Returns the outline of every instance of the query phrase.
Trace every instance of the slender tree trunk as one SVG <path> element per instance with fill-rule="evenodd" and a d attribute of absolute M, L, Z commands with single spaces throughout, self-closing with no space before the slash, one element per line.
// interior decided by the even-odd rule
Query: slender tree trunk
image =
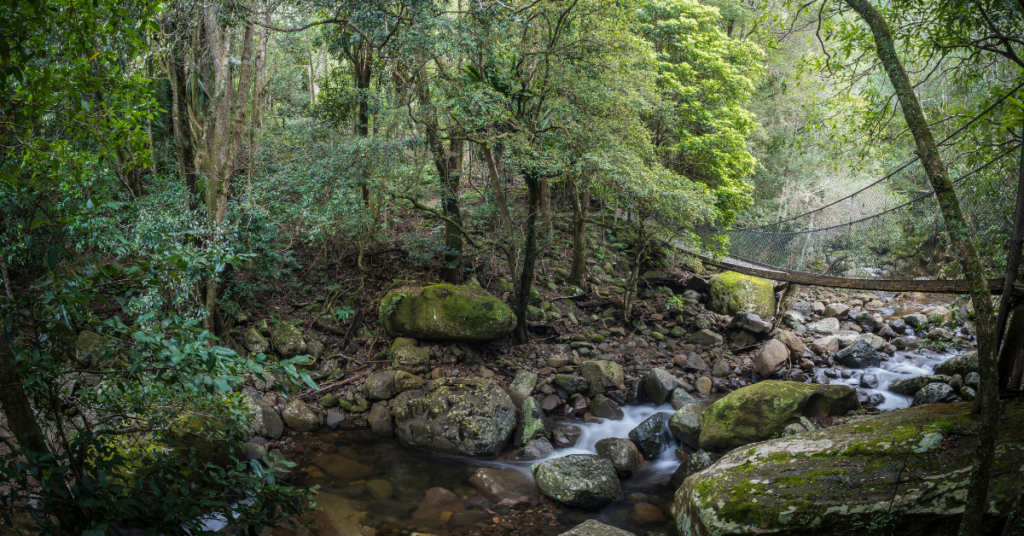
<path fill-rule="evenodd" d="M 23 386 L 23 382 L 16 368 L 14 350 L 7 343 L 7 333 L 0 333 L 0 385 L 4 385 L 0 392 L 0 405 L 7 419 L 7 423 L 19 446 L 40 455 L 50 453 L 44 436 Z"/>
<path fill-rule="evenodd" d="M 186 67 L 187 61 L 184 44 L 176 43 L 173 47 L 168 68 L 170 77 L 172 92 L 172 123 L 179 168 L 179 174 L 186 187 L 189 198 L 188 203 L 190 209 L 196 210 L 198 201 L 198 185 L 195 166 L 194 142 L 188 108 L 186 80 L 188 75 Z"/>
<path fill-rule="evenodd" d="M 442 213 L 451 221 L 445 220 L 445 241 L 446 249 L 441 276 L 447 282 L 453 284 L 461 284 L 464 280 L 461 257 L 463 240 L 460 228 L 462 223 L 459 202 L 459 191 L 465 142 L 461 140 L 449 140 L 447 148 L 441 136 L 439 123 L 433 110 L 430 88 L 424 83 L 420 85 L 418 98 L 421 106 L 429 117 L 424 121 L 428 143 L 440 181 Z"/>
<path fill-rule="evenodd" d="M 582 288 L 582 279 L 586 268 L 587 250 L 587 232 L 586 221 L 588 214 L 590 199 L 589 187 L 585 182 L 582 194 L 575 180 L 569 180 L 569 186 L 573 204 L 573 257 L 570 274 L 567 280 L 568 284 Z"/>
<path fill-rule="evenodd" d="M 1019 388 L 1019 380 L 1015 385 L 1011 380 L 1015 366 L 1024 353 L 1024 349 L 1020 345 L 1023 334 L 1019 332 L 1021 326 L 1017 325 L 1018 332 L 1014 333 L 1013 329 L 1005 330 L 1010 312 L 1013 286 L 1019 273 L 1024 242 L 1024 147 L 1022 147 L 1019 164 L 1017 194 L 1014 227 L 1007 256 L 1007 266 L 996 329 L 996 347 L 1001 343 L 999 337 L 1016 338 L 1016 344 L 1011 349 L 1010 340 L 1005 341 L 999 363 L 1000 393 L 1005 393 L 1008 388 Z M 1015 316 L 1022 317 L 1024 313 L 1019 307 Z M 1016 322 L 1021 324 L 1021 319 Z M 1024 136 L 1024 128 L 1021 135 Z"/>
<path fill-rule="evenodd" d="M 1000 373 L 1001 387 L 1014 390 L 1021 389 L 1024 381 L 1024 304 L 1017 306 L 1011 314 L 1006 330 L 1006 335 L 1002 346 L 1000 358 Z M 1005 376 L 1002 375 L 1005 370 Z"/>
<path fill-rule="evenodd" d="M 535 274 L 535 268 L 537 252 L 536 226 L 541 197 L 541 178 L 532 172 L 528 172 L 523 176 L 528 188 L 528 213 L 525 224 L 525 240 L 522 271 L 519 277 L 519 284 L 516 290 L 516 298 L 515 311 L 517 319 L 516 338 L 520 343 L 528 342 L 529 338 L 527 322 L 527 310 L 529 303 L 529 297 Z"/>
<path fill-rule="evenodd" d="M 262 128 L 265 99 L 266 73 L 266 63 L 270 31 L 268 27 L 270 23 L 270 13 L 269 9 L 262 14 L 261 23 L 261 29 L 256 52 L 255 63 L 254 88 L 252 104 L 253 112 L 253 117 L 250 134 L 250 145 L 255 147 L 255 132 Z"/>
<path fill-rule="evenodd" d="M 544 224 L 544 232 L 550 234 L 553 230 L 551 192 L 551 179 L 547 177 L 541 179 L 541 212 Z"/>
<path fill-rule="evenodd" d="M 1005 524 L 1002 536 L 1024 536 L 1024 486 L 1022 486 L 1017 495 L 1017 498 Z"/>
<path fill-rule="evenodd" d="M 504 188 L 501 182 L 496 160 L 490 147 L 486 144 L 481 144 L 481 151 L 483 155 L 487 166 L 489 182 L 494 195 L 499 211 L 499 215 L 506 240 L 512 238 L 513 223 L 505 196 Z M 514 266 L 510 266 L 510 270 L 514 270 Z"/>
<path fill-rule="evenodd" d="M 206 160 L 207 166 L 207 194 L 206 202 L 208 219 L 213 225 L 213 244 L 220 243 L 219 231 L 225 217 L 231 178 L 235 170 L 240 146 L 251 67 L 253 26 L 251 22 L 246 24 L 242 41 L 240 83 L 237 99 L 229 62 L 231 36 L 219 26 L 219 4 L 212 3 L 205 8 L 205 26 L 215 79 L 215 93 L 213 105 L 213 123 Z M 204 328 L 216 334 L 217 316 L 218 275 L 213 273 L 207 281 L 205 300 L 207 315 Z M 233 112 L 235 119 L 232 123 Z"/>
<path fill-rule="evenodd" d="M 977 318 L 975 325 L 977 331 L 980 380 L 979 396 L 982 418 L 978 440 L 977 452 L 972 469 L 966 504 L 959 531 L 960 536 L 980 535 L 999 426 L 998 367 L 995 344 L 995 320 L 990 291 L 983 266 L 976 250 L 957 197 L 921 106 L 899 57 L 887 22 L 876 8 L 867 0 L 844 0 L 848 5 L 860 15 L 874 36 L 877 54 L 897 95 L 906 121 L 915 139 L 918 155 L 935 192 L 948 234 L 957 251 L 959 263 L 970 278 L 970 293 Z"/>

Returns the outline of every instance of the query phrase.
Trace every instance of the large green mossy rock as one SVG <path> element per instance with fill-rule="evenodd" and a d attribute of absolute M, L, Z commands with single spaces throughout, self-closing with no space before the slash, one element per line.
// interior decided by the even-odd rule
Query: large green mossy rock
<path fill-rule="evenodd" d="M 721 452 L 751 443 L 779 437 L 788 425 L 798 421 L 801 416 L 816 417 L 831 415 L 846 415 L 849 411 L 861 409 L 854 388 L 843 385 L 824 385 L 779 381 L 765 381 L 737 390 L 718 400 L 703 412 L 698 445 L 705 450 Z"/>
<path fill-rule="evenodd" d="M 980 417 L 970 415 L 970 403 L 927 405 L 874 416 L 854 417 L 844 424 L 734 450 L 708 469 L 688 477 L 676 492 L 673 510 L 681 536 L 737 535 L 829 535 L 898 534 L 902 536 L 956 535 L 965 502 L 972 463 L 975 458 Z M 1024 427 L 1024 402 L 1005 405 L 981 534 L 995 533 L 1024 482 Z"/>
<path fill-rule="evenodd" d="M 507 337 L 516 326 L 516 319 L 512 310 L 500 300 L 480 288 L 439 284 L 421 288 L 408 288 L 393 290 L 386 295 L 379 307 L 380 322 L 390 336 L 432 340 L 469 341 L 485 341 Z"/>
<path fill-rule="evenodd" d="M 307 350 L 307 344 L 303 337 L 301 329 L 285 322 L 276 322 L 271 329 L 271 333 L 273 345 L 279 356 L 284 359 L 289 359 L 296 356 L 305 354 Z"/>
<path fill-rule="evenodd" d="M 735 272 L 726 272 L 712 277 L 710 283 L 710 290 L 709 309 L 717 313 L 725 315 L 734 315 L 739 312 L 743 311 L 756 314 L 762 318 L 771 318 L 775 314 L 776 300 L 773 286 L 769 280 L 756 277 L 743 275 Z"/>
<path fill-rule="evenodd" d="M 396 425 L 396 432 L 401 443 L 405 446 L 452 455 L 475 457 L 493 457 L 500 453 L 507 444 L 517 423 L 517 410 L 510 397 L 496 384 L 484 378 L 459 379 L 455 378 L 442 378 L 430 382 L 425 388 L 401 393 L 390 403 Z"/>

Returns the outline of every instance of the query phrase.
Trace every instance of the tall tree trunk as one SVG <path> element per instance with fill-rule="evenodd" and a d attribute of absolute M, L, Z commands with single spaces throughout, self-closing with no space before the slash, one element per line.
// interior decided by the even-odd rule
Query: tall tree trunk
<path fill-rule="evenodd" d="M 0 386 L 0 407 L 7 419 L 7 423 L 19 446 L 40 455 L 50 453 L 44 436 L 23 386 L 22 379 L 16 369 L 14 349 L 7 344 L 7 333 L 0 333 Z M 0 320 L 0 326 L 5 324 Z"/>
<path fill-rule="evenodd" d="M 208 153 L 205 159 L 207 170 L 207 189 L 206 196 L 207 218 L 213 225 L 213 243 L 218 244 L 220 240 L 219 232 L 225 216 L 231 178 L 235 170 L 237 155 L 239 151 L 251 68 L 253 25 L 249 21 L 245 26 L 242 42 L 240 85 L 237 100 L 229 62 L 231 35 L 219 26 L 219 4 L 211 3 L 206 8 L 204 24 L 213 67 L 215 93 L 212 106 L 213 112 L 212 134 L 209 139 Z M 206 315 L 205 328 L 212 333 L 216 333 L 218 282 L 218 274 L 212 274 L 207 281 L 205 296 Z M 233 113 L 236 120 L 232 122 Z"/>
<path fill-rule="evenodd" d="M 255 60 L 254 88 L 252 101 L 253 117 L 250 134 L 250 145 L 255 146 L 255 132 L 262 128 L 265 99 L 266 75 L 266 65 L 269 37 L 271 31 L 268 27 L 270 23 L 270 12 L 269 7 L 261 16 L 261 29 L 257 47 Z"/>
<path fill-rule="evenodd" d="M 357 136 L 368 137 L 369 113 L 368 103 L 372 72 L 373 49 L 363 42 L 350 57 L 352 61 L 354 75 L 358 97 L 358 111 L 356 129 Z"/>
<path fill-rule="evenodd" d="M 541 179 L 541 212 L 544 224 L 544 232 L 550 234 L 553 230 L 551 192 L 551 179 L 547 177 Z"/>
<path fill-rule="evenodd" d="M 584 182 L 582 196 L 580 190 L 575 180 L 569 180 L 569 187 L 571 191 L 573 206 L 573 258 L 570 273 L 567 280 L 567 284 L 582 288 L 582 279 L 586 268 L 587 250 L 587 232 L 586 221 L 588 214 L 590 199 L 589 185 Z"/>
<path fill-rule="evenodd" d="M 529 339 L 527 320 L 527 311 L 529 303 L 529 297 L 535 274 L 536 255 L 538 251 L 536 235 L 536 227 L 541 197 L 541 186 L 542 178 L 533 172 L 528 172 L 523 176 L 528 188 L 528 212 L 525 224 L 525 241 L 522 265 L 522 269 L 516 291 L 515 313 L 517 318 L 516 339 L 521 343 L 526 343 Z"/>
<path fill-rule="evenodd" d="M 459 191 L 465 142 L 461 140 L 449 140 L 447 148 L 440 134 L 440 127 L 436 115 L 432 109 L 432 97 L 429 88 L 424 81 L 418 89 L 418 98 L 421 106 L 429 116 L 424 122 L 428 145 L 431 151 L 441 187 L 441 202 L 443 214 L 449 219 L 445 221 L 445 241 L 446 249 L 441 276 L 447 283 L 460 284 L 464 281 L 461 256 L 463 240 L 460 228 L 462 223 L 459 202 Z"/>
<path fill-rule="evenodd" d="M 999 364 L 1000 393 L 1005 393 L 1008 388 L 1019 388 L 1020 382 L 1012 383 L 1011 378 L 1018 360 L 1024 359 L 1024 349 L 1020 345 L 1024 333 L 1014 332 L 1011 324 L 1011 329 L 1006 330 L 1007 320 L 1011 312 L 1010 307 L 1013 300 L 1012 294 L 1013 286 L 1019 273 L 1022 259 L 1022 247 L 1024 247 L 1024 147 L 1022 147 L 1019 164 L 1017 194 L 1014 227 L 1007 256 L 1007 265 L 996 328 L 996 347 L 1000 342 L 999 338 L 1006 334 L 1006 338 L 1017 338 L 1016 343 L 1011 349 L 1010 340 L 1005 342 Z M 1018 308 L 1015 316 L 1024 317 L 1022 309 Z M 1022 318 L 1017 321 L 1019 329 Z M 1024 128 L 1021 135 L 1024 136 Z"/>
<path fill-rule="evenodd" d="M 1021 389 L 1024 381 L 1024 304 L 1017 306 L 1011 314 L 1006 330 L 1006 335 L 1001 349 L 1000 360 L 1000 381 L 1002 389 Z"/>
<path fill-rule="evenodd" d="M 178 158 L 179 174 L 187 189 L 189 209 L 196 210 L 198 201 L 198 185 L 195 166 L 194 142 L 189 115 L 186 84 L 187 78 L 187 58 L 184 43 L 176 42 L 172 49 L 168 69 L 170 77 L 172 92 L 172 124 Z"/>
<path fill-rule="evenodd" d="M 876 8 L 867 0 L 844 0 L 848 5 L 860 15 L 873 34 L 877 54 L 897 95 L 906 121 L 915 139 L 917 152 L 937 198 L 947 231 L 958 255 L 958 260 L 970 279 L 970 293 L 977 318 L 975 325 L 977 331 L 980 380 L 979 396 L 982 419 L 978 437 L 977 452 L 972 469 L 966 504 L 959 531 L 960 536 L 980 534 L 999 425 L 998 367 L 995 343 L 995 320 L 990 291 L 982 264 L 975 247 L 957 197 L 921 106 L 899 57 L 887 22 Z"/>
<path fill-rule="evenodd" d="M 482 155 L 483 155 L 487 166 L 489 182 L 499 210 L 499 216 L 501 223 L 502 229 L 505 234 L 504 239 L 508 240 L 513 237 L 512 232 L 513 224 L 505 195 L 504 189 L 501 183 L 500 176 L 495 157 L 489 145 L 480 143 Z M 510 270 L 514 270 L 514 266 L 510 266 Z"/>

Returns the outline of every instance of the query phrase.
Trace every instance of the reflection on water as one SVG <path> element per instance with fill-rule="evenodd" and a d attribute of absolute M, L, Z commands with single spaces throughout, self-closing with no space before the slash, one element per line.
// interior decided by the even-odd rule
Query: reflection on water
<path fill-rule="evenodd" d="M 337 510 L 332 516 L 356 535 L 362 526 L 373 527 L 378 535 L 399 534 L 403 531 L 425 532 L 439 536 L 481 534 L 554 536 L 590 518 L 640 534 L 674 534 L 668 509 L 673 495 L 667 480 L 679 464 L 672 445 L 656 459 L 646 462 L 629 478 L 622 481 L 623 497 L 600 510 L 586 512 L 559 505 L 540 497 L 532 483 L 530 466 L 541 461 L 523 462 L 498 460 L 479 460 L 432 454 L 402 447 L 396 440 L 375 438 L 368 429 L 318 433 L 303 443 L 303 449 L 318 453 L 306 457 L 313 460 L 297 467 L 304 485 L 320 485 L 322 493 L 317 500 L 322 507 Z M 517 510 L 503 507 L 485 497 L 469 482 L 474 473 L 481 467 L 518 472 L 529 481 L 537 502 Z M 631 429 L 656 412 L 673 412 L 670 405 L 625 407 L 623 420 L 592 423 L 572 422 L 583 430 L 575 447 L 556 450 L 552 458 L 573 454 L 594 454 L 596 441 L 607 438 L 626 438 Z M 346 534 L 342 529 L 323 534 Z"/>

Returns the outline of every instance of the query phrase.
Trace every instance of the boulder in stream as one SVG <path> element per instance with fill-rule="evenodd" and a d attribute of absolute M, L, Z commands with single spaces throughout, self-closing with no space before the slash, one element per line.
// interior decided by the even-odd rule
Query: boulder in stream
<path fill-rule="evenodd" d="M 612 462 L 599 456 L 582 454 L 572 454 L 564 457 L 546 460 L 531 467 L 536 483 L 544 495 L 561 503 L 578 508 L 589 509 L 599 508 L 613 501 L 622 495 L 622 490 Z"/>
<path fill-rule="evenodd" d="M 722 451 L 778 436 L 790 424 L 799 420 L 800 416 L 819 417 L 831 415 L 846 415 L 849 411 L 861 409 L 854 388 L 844 385 L 821 385 L 779 381 L 765 381 L 737 390 L 718 400 L 703 412 L 700 436 L 700 448 L 712 451 Z"/>
<path fill-rule="evenodd" d="M 762 318 L 770 318 L 775 314 L 776 300 L 772 283 L 766 279 L 744 275 L 734 272 L 725 272 L 711 278 L 709 291 L 710 295 L 708 306 L 710 310 L 723 315 L 734 315 L 741 311 L 753 313 Z"/>
<path fill-rule="evenodd" d="M 856 527 L 865 527 L 884 515 L 892 522 L 887 533 L 911 536 L 950 536 L 956 533 L 965 503 L 972 464 L 975 457 L 979 420 L 971 417 L 969 403 L 924 406 L 872 416 L 857 416 L 835 426 L 791 437 L 766 441 L 730 452 L 711 467 L 684 480 L 675 495 L 673 509 L 679 534 L 686 536 L 718 534 L 745 535 L 782 534 L 796 536 L 863 533 Z M 981 534 L 998 533 L 1024 482 L 1024 442 L 1015 423 L 1024 422 L 1024 402 L 1006 403 L 996 451 Z"/>
<path fill-rule="evenodd" d="M 447 454 L 474 457 L 493 457 L 500 453 L 507 444 L 517 423 L 516 408 L 509 396 L 494 383 L 482 378 L 459 379 L 455 378 L 442 378 L 430 382 L 425 388 L 401 393 L 391 403 L 399 440 L 405 446 Z"/>
<path fill-rule="evenodd" d="M 630 440 L 634 442 L 642 454 L 649 459 L 655 458 L 668 447 L 671 441 L 671 435 L 668 429 L 668 414 L 656 413 L 646 419 L 630 431 L 628 435 Z"/>

